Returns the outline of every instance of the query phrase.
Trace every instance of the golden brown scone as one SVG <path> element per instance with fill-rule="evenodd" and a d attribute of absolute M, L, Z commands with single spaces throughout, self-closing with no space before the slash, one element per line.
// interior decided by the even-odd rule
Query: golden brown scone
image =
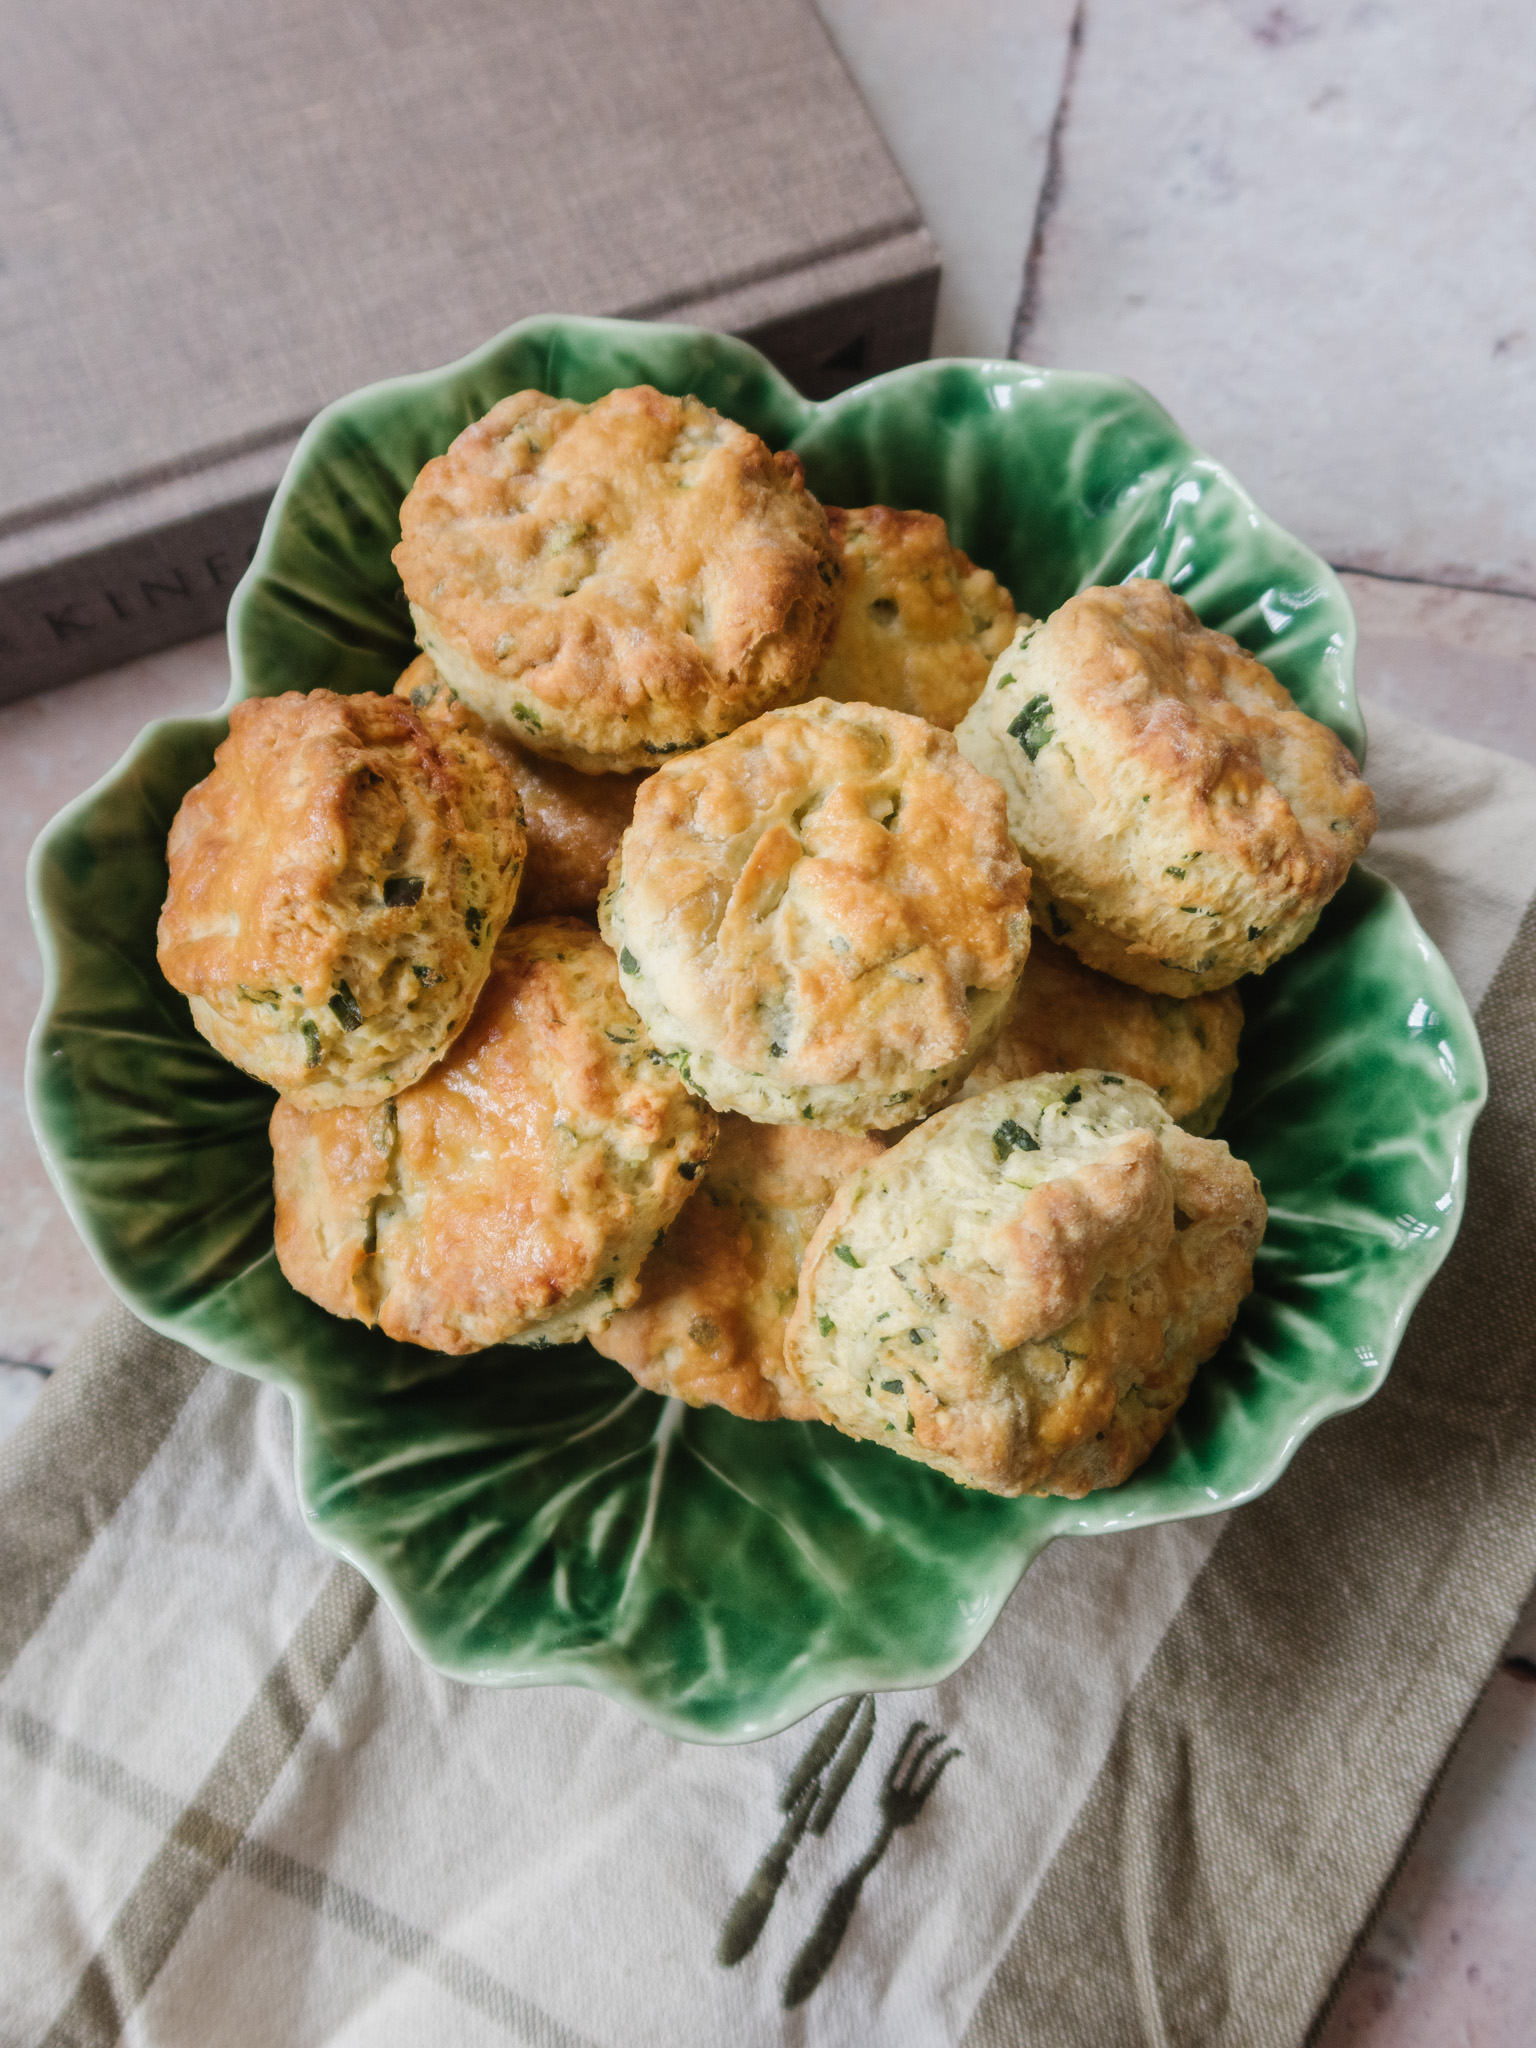
<path fill-rule="evenodd" d="M 950 1096 L 995 1034 L 1029 949 L 1028 878 L 1009 840 L 1002 792 L 961 758 L 953 737 L 904 713 L 822 699 L 766 715 L 694 756 L 667 765 L 643 786 L 598 916 L 619 957 L 626 991 L 660 1048 L 678 1058 L 685 1079 L 715 1105 L 766 1123 L 812 1122 L 836 1129 L 892 1128 Z"/>
<path fill-rule="evenodd" d="M 1376 828 L 1375 803 L 1349 752 L 1330 730 L 1301 712 L 1271 673 L 1224 634 L 1209 631 L 1164 583 L 1140 579 L 1079 594 L 1039 626 L 1025 629 L 999 659 L 988 686 L 955 734 L 967 757 L 1004 786 L 1015 840 L 1035 872 L 1038 919 L 1090 965 L 1149 991 L 1185 997 L 1227 986 L 1244 973 L 1261 971 L 1304 940 Z"/>
<path fill-rule="evenodd" d="M 920 717 L 951 731 L 980 694 L 993 661 L 1012 638 L 1017 617 L 1009 594 L 992 576 L 951 545 L 943 519 L 930 513 L 873 506 L 851 511 L 827 507 L 827 519 L 843 565 L 844 604 L 834 640 L 808 691 L 844 702 L 865 701 Z"/>
<path fill-rule="evenodd" d="M 810 1418 L 815 1412 L 784 1373 L 784 1329 L 795 1302 L 801 1261 L 816 1226 L 842 1180 L 885 1150 L 877 1136 L 757 1124 L 727 1113 L 703 1179 L 642 1269 L 640 1300 L 613 1317 L 593 1339 L 595 1348 L 625 1367 L 643 1386 L 698 1406 L 715 1404 L 747 1419 Z"/>
<path fill-rule="evenodd" d="M 786 1339 L 786 1368 L 826 1421 L 988 1492 L 1075 1497 L 1123 1481 L 1149 1455 L 1183 1400 L 1195 1370 L 1222 1342 L 1250 1285 L 1266 1209 L 1251 1171 L 1218 1141 L 1192 1137 L 1169 1120 L 1148 1088 L 1084 1072 L 1022 1080 L 944 1110 L 842 1185 L 808 1249 Z"/>
<path fill-rule="evenodd" d="M 835 625 L 840 578 L 825 514 L 804 486 L 802 465 L 691 397 L 679 399 L 639 385 L 586 405 L 528 390 L 505 399 L 425 466 L 401 508 L 402 541 L 394 553 L 423 647 L 461 696 L 491 724 L 535 751 L 587 772 L 638 770 L 712 739 L 803 691 Z"/>
<path fill-rule="evenodd" d="M 1199 1136 L 1213 1128 L 1230 1093 L 1243 1019 L 1241 1000 L 1234 988 L 1185 1000 L 1148 993 L 1084 966 L 1069 950 L 1048 940 L 1037 926 L 1015 999 L 998 1037 L 967 1078 L 960 1092 L 965 1098 L 1035 1074 L 1095 1068 L 1129 1076 L 1153 1088 L 1168 1115 Z"/>
<path fill-rule="evenodd" d="M 430 723 L 441 717 L 480 732 L 500 750 L 520 796 L 528 846 L 515 911 L 519 923 L 556 915 L 592 917 L 622 834 L 632 818 L 635 795 L 644 775 L 588 775 L 534 754 L 490 731 L 439 676 L 430 656 L 420 655 L 394 685 Z"/>
<path fill-rule="evenodd" d="M 292 1285 L 335 1314 L 376 1324 L 392 1337 L 441 1351 L 464 1354 L 498 1342 L 557 1343 L 585 1336 L 638 1295 L 637 1274 L 646 1254 L 686 1199 L 715 1138 L 716 1119 L 687 1093 L 623 999 L 611 954 L 591 928 L 570 920 L 551 920 L 508 930 L 473 1018 L 447 1058 L 420 1082 L 372 1112 L 349 1109 L 308 1115 L 281 1101 L 272 1116 L 278 1262 Z"/>
<path fill-rule="evenodd" d="M 237 703 L 211 773 L 185 796 L 168 837 L 169 887 L 158 928 L 158 958 L 168 981 L 189 997 L 195 1025 L 226 1058 L 306 1107 L 372 1104 L 408 1085 L 440 1057 L 469 1016 L 516 897 L 525 844 L 515 786 L 498 756 L 471 732 L 431 728 L 400 698 L 319 690 Z"/>

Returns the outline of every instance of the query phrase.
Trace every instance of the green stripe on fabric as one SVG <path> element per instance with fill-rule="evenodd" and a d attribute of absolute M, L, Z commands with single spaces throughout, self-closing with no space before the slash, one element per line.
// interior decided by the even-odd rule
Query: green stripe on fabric
<path fill-rule="evenodd" d="M 374 1609 L 376 1594 L 351 1567 L 338 1561 L 199 1788 L 121 1908 L 44 2041 L 43 2048 L 110 2048 L 171 1953 L 197 1906 L 233 1858 L 260 1807 Z"/>
<path fill-rule="evenodd" d="M 595 2043 L 563 2025 L 455 1948 L 389 1910 L 370 1897 L 248 1834 L 233 1851 L 227 1869 L 301 1906 L 416 1971 L 532 2048 L 597 2048 Z M 37 1766 L 54 1771 L 169 1835 L 183 1810 L 174 1795 L 86 1744 L 57 1732 L 35 1714 L 0 1701 L 0 1736 Z"/>
<path fill-rule="evenodd" d="M 1425 1296 L 1384 1390 L 1365 1408 L 1326 1425 L 1269 1494 L 1235 1514 L 1133 1694 L 1108 1757 L 963 2037 L 972 2048 L 1298 2048 L 1391 1874 L 1444 1758 L 1466 1719 L 1536 1575 L 1536 1266 L 1529 1257 L 1536 1226 L 1536 905 L 1532 905 L 1478 1013 L 1490 1077 L 1490 1102 L 1473 1140 L 1467 1211 L 1456 1252 Z"/>
<path fill-rule="evenodd" d="M 121 1305 L 115 1305 L 96 1322 L 61 1370 L 53 1375 L 30 1415 L 0 1451 L 0 1675 L 4 1676 L 45 1619 L 101 1529 L 111 1520 L 169 1433 L 208 1365 L 192 1352 L 148 1330 Z"/>
<path fill-rule="evenodd" d="M 57 1772 L 162 1833 L 169 1833 L 179 1814 L 182 1802 L 173 1794 L 71 1736 L 61 1734 L 35 1713 L 0 1699 L 0 1737 L 34 1765 Z"/>

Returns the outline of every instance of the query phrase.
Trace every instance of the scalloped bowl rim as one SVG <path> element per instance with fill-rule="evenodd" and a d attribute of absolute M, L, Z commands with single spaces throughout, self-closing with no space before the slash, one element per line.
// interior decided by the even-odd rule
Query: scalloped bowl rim
<path fill-rule="evenodd" d="M 118 1296 L 145 1325 L 224 1368 L 278 1387 L 293 1411 L 295 1492 L 311 1536 L 366 1577 L 424 1663 L 455 1678 L 510 1689 L 546 1684 L 569 1684 L 604 1695 L 659 1731 L 706 1745 L 726 1745 L 776 1734 L 835 1696 L 812 1667 L 772 1713 L 722 1729 L 702 1727 L 627 1683 L 605 1665 L 543 1655 L 537 1670 L 486 1673 L 452 1667 L 427 1644 L 385 1569 L 329 1527 L 306 1500 L 302 1480 L 303 1446 L 311 1424 L 303 1388 L 205 1338 L 191 1345 L 182 1322 L 139 1305 L 111 1272 L 86 1209 L 45 1135 L 39 1046 L 53 1021 L 61 980 L 60 947 L 42 893 L 41 868 L 55 836 L 104 798 L 171 729 L 222 724 L 234 704 L 258 693 L 248 682 L 239 636 L 246 604 L 268 570 L 284 513 L 318 438 L 362 402 L 426 391 L 482 367 L 518 333 L 558 319 L 560 326 L 621 333 L 643 323 L 648 331 L 749 344 L 674 323 L 644 323 L 546 315 L 519 322 L 444 366 L 373 381 L 331 401 L 308 422 L 289 459 L 247 568 L 232 594 L 226 624 L 231 683 L 216 710 L 150 721 L 117 762 L 42 827 L 25 866 L 27 905 L 43 962 L 43 995 L 27 1042 L 25 1096 L 30 1124 L 50 1181 L 74 1226 Z M 1319 1388 L 1248 1481 L 1232 1489 L 1207 1488 L 1209 1500 L 1164 1507 L 1140 1505 L 1115 1513 L 1116 1488 L 1052 1504 L 1055 1514 L 993 1567 L 958 1651 L 931 1661 L 917 1657 L 898 1680 L 881 1673 L 861 1688 L 856 1661 L 841 1664 L 838 1690 L 911 1690 L 934 1686 L 974 1655 L 1034 1559 L 1057 1537 L 1112 1534 L 1223 1513 L 1263 1494 L 1280 1478 L 1301 1446 L 1323 1423 L 1372 1399 L 1384 1382 L 1413 1311 L 1453 1246 L 1464 1211 L 1470 1132 L 1487 1098 L 1487 1076 L 1475 1027 L 1463 1000 L 1461 1022 L 1476 1065 L 1463 1098 L 1438 1121 L 1452 1160 L 1452 1200 L 1435 1239 L 1419 1246 L 1420 1262 L 1405 1279 L 1373 1366 L 1352 1389 Z M 1222 480 L 1259 526 L 1309 557 L 1338 600 L 1349 707 L 1365 732 L 1352 679 L 1358 628 L 1336 572 L 1261 509 L 1223 463 L 1194 446 L 1158 401 L 1134 380 L 1106 373 L 1059 370 L 1000 358 L 945 357 L 909 364 L 861 381 L 825 401 L 805 400 L 764 357 L 762 366 L 805 413 L 805 425 L 875 390 L 951 367 L 1014 384 L 1065 382 L 1134 396 L 1161 415 L 1198 463 Z M 1427 958 L 1440 957 L 1395 884 L 1372 877 L 1403 904 Z"/>

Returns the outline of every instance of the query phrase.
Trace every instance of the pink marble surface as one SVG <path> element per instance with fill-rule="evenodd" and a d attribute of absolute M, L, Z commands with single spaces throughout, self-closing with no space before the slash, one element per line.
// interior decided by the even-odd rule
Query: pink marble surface
<path fill-rule="evenodd" d="M 1368 700 L 1474 743 L 1536 763 L 1536 598 L 1488 595 L 1435 585 L 1346 573 L 1341 578 L 1355 612 L 1360 636 L 1358 671 L 1360 686 Z"/>
<path fill-rule="evenodd" d="M 1536 2035 L 1536 1730 L 1536 1604 L 1533 1600 L 1516 1629 L 1426 1813 L 1424 1823 L 1316 2041 L 1315 2048 L 1529 2048 Z"/>

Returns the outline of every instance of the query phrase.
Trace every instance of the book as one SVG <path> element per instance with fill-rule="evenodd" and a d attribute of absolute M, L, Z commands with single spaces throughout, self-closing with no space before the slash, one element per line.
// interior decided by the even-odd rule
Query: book
<path fill-rule="evenodd" d="M 299 431 L 321 405 L 362 383 L 452 360 L 519 318 L 547 310 L 687 321 L 747 336 L 813 398 L 929 351 L 939 261 L 913 199 L 807 0 L 352 0 L 343 8 L 299 0 L 147 0 L 51 0 L 42 8 L 0 0 L 7 47 L 0 134 L 0 701 L 29 693 L 218 627 Z"/>

